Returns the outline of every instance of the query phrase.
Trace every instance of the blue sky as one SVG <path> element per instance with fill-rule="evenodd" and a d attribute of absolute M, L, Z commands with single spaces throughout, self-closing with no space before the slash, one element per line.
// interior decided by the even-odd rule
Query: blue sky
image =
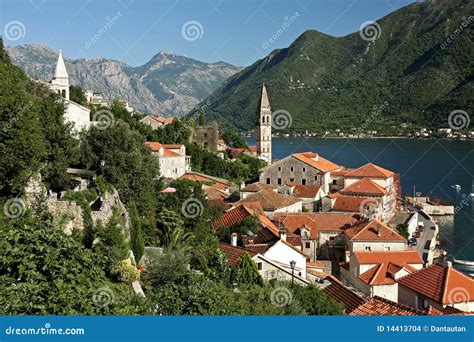
<path fill-rule="evenodd" d="M 99 56 L 123 61 L 133 66 L 142 65 L 158 52 L 165 50 L 181 54 L 207 62 L 223 61 L 241 66 L 246 66 L 267 55 L 271 50 L 289 46 L 304 30 L 313 29 L 332 35 L 341 36 L 357 31 L 364 22 L 378 19 L 399 8 L 413 2 L 412 0 L 217 0 L 67 0 L 0 0 L 0 24 L 6 45 L 18 45 L 34 43 L 47 45 L 55 50 L 61 49 L 66 58 L 88 58 Z M 190 28 L 183 35 L 183 26 Z M 9 29 L 11 39 L 7 38 L 6 30 Z M 269 43 L 271 36 L 277 37 Z"/>

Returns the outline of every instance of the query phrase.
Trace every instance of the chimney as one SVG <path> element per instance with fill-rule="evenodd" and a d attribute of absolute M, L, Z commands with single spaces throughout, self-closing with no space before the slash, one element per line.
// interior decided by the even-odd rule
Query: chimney
<path fill-rule="evenodd" d="M 245 188 L 246 184 L 245 186 L 245 182 L 241 182 L 240 186 L 240 190 L 241 189 Z"/>
<path fill-rule="evenodd" d="M 349 262 L 350 260 L 350 251 L 345 251 L 345 262 Z"/>
<path fill-rule="evenodd" d="M 452 262 L 451 261 L 447 261 L 446 263 L 449 268 L 453 267 L 452 266 Z"/>
<path fill-rule="evenodd" d="M 280 239 L 284 241 L 286 241 L 287 234 L 286 233 L 286 228 L 284 227 L 280 227 L 279 236 L 280 234 Z"/>
<path fill-rule="evenodd" d="M 231 236 L 231 242 L 232 246 L 237 246 L 237 235 L 238 237 L 237 233 L 232 233 Z"/>

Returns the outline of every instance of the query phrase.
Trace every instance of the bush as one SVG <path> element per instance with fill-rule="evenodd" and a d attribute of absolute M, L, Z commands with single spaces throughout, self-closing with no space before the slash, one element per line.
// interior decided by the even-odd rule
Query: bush
<path fill-rule="evenodd" d="M 116 264 L 112 270 L 112 274 L 116 277 L 118 281 L 126 283 L 130 283 L 136 281 L 140 279 L 140 271 L 129 262 L 131 261 L 126 260 L 122 260 Z"/>

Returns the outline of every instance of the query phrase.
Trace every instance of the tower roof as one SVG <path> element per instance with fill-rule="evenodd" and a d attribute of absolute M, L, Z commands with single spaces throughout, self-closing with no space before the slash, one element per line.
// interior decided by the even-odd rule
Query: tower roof
<path fill-rule="evenodd" d="M 54 79 L 63 78 L 68 78 L 68 75 L 63 58 L 61 50 L 60 49 L 54 75 Z"/>
<path fill-rule="evenodd" d="M 257 110 L 258 113 L 267 112 L 267 113 L 270 112 L 271 114 L 271 110 L 270 103 L 268 97 L 266 88 L 264 83 L 263 82 L 262 86 L 259 104 L 259 106 Z"/>

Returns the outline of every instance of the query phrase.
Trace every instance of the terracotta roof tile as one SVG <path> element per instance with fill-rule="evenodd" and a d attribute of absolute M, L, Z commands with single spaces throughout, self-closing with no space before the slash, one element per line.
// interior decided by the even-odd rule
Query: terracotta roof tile
<path fill-rule="evenodd" d="M 295 185 L 292 194 L 292 196 L 300 198 L 315 198 L 317 195 L 321 187 L 318 185 Z"/>
<path fill-rule="evenodd" d="M 339 191 L 344 195 L 355 196 L 353 195 L 368 196 L 372 195 L 375 196 L 383 196 L 388 193 L 385 189 L 371 180 L 367 178 L 362 178 L 345 188 Z"/>
<path fill-rule="evenodd" d="M 395 302 L 376 296 L 374 296 L 358 307 L 350 313 L 350 315 L 359 316 L 371 316 L 375 315 L 384 316 L 407 316 L 422 315 L 426 315 L 426 312 L 403 304 L 399 304 Z"/>
<path fill-rule="evenodd" d="M 378 264 L 384 262 L 388 264 L 390 262 L 394 263 L 398 265 L 413 264 L 424 264 L 422 259 L 417 251 L 360 251 L 352 253 L 359 264 Z"/>
<path fill-rule="evenodd" d="M 338 281 L 332 281 L 330 285 L 323 288 L 323 292 L 328 296 L 340 303 L 344 306 L 346 314 L 351 312 L 364 303 L 364 299 L 346 287 Z"/>
<path fill-rule="evenodd" d="M 293 157 L 315 168 L 324 172 L 328 172 L 333 171 L 342 167 L 328 160 L 313 152 L 306 152 L 302 153 L 291 154 Z"/>
<path fill-rule="evenodd" d="M 403 242 L 407 240 L 395 231 L 383 223 L 375 219 L 369 222 L 365 221 L 357 222 L 349 228 L 343 231 L 347 238 L 353 241 L 398 241 Z"/>
<path fill-rule="evenodd" d="M 448 305 L 463 302 L 474 301 L 474 279 L 447 265 L 435 264 L 399 279 L 398 283 L 435 301 L 444 305 Z"/>
<path fill-rule="evenodd" d="M 302 201 L 291 196 L 280 194 L 271 190 L 263 190 L 250 195 L 234 204 L 236 205 L 243 204 L 250 202 L 259 202 L 265 211 L 272 211 L 292 205 Z"/>
<path fill-rule="evenodd" d="M 247 185 L 239 191 L 244 192 L 258 192 L 263 190 L 267 190 L 272 191 L 277 189 L 277 187 L 275 186 L 257 182 L 256 183 L 252 183 Z"/>
<path fill-rule="evenodd" d="M 355 177 L 360 178 L 358 177 L 379 178 L 384 178 L 384 179 L 394 175 L 393 171 L 388 170 L 374 164 L 370 163 L 368 163 L 345 174 L 345 177 Z"/>
<path fill-rule="evenodd" d="M 159 152 L 159 150 L 163 147 L 161 143 L 157 142 L 145 142 L 145 146 L 146 145 L 154 152 Z"/>
<path fill-rule="evenodd" d="M 252 257 L 256 255 L 257 255 L 257 253 L 251 250 L 244 248 L 224 243 L 220 243 L 219 248 L 227 255 L 228 261 L 230 266 L 234 266 L 237 265 L 241 258 L 243 254 L 247 253 Z"/>
<path fill-rule="evenodd" d="M 367 197 L 357 197 L 341 195 L 337 195 L 339 196 L 335 196 L 335 201 L 333 206 L 331 210 L 339 211 L 354 212 L 359 212 L 363 211 L 365 206 L 369 204 L 374 204 L 378 206 L 380 202 L 379 199 Z"/>

